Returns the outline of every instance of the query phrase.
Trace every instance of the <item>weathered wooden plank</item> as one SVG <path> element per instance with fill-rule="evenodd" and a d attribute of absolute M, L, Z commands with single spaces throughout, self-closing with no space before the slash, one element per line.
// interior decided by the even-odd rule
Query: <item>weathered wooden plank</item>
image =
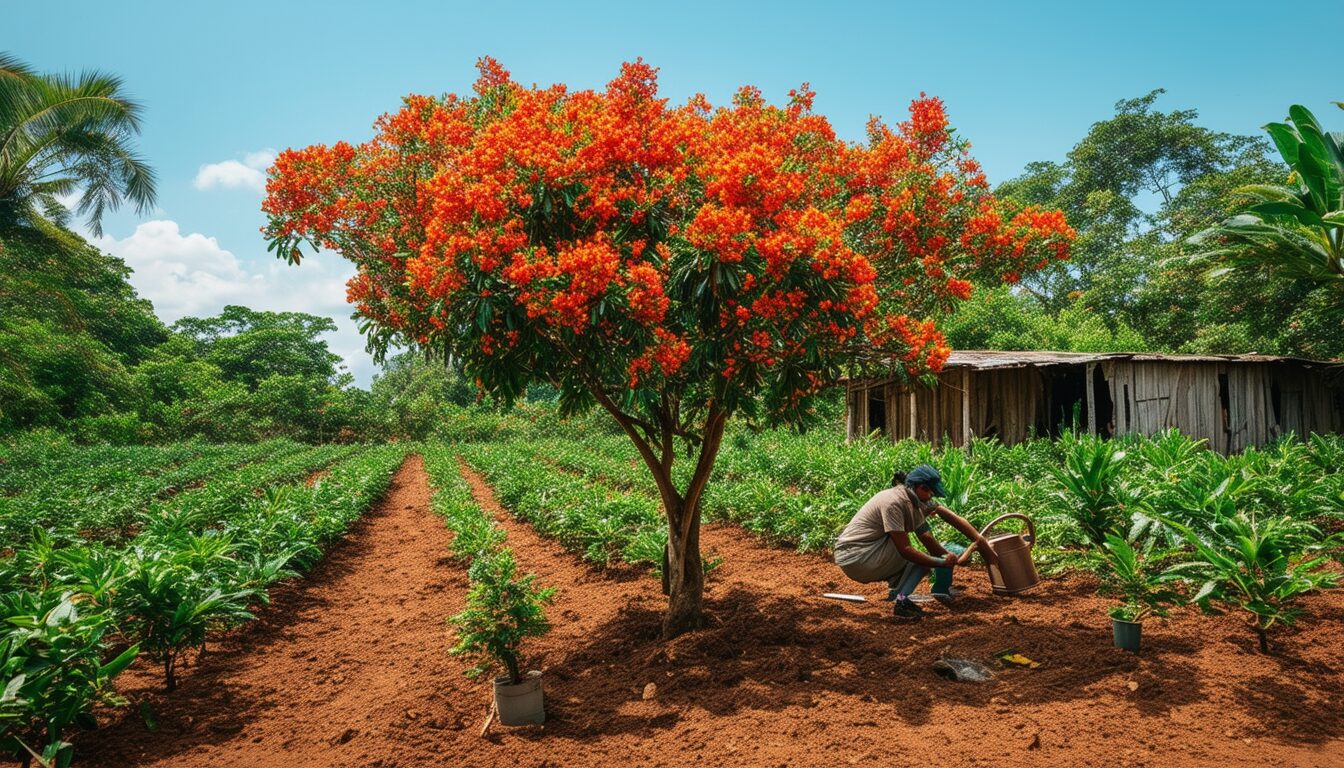
<path fill-rule="evenodd" d="M 961 443 L 963 447 L 970 444 L 972 433 L 970 418 L 970 377 L 968 368 L 962 368 L 960 373 L 961 395 L 960 401 L 961 421 Z"/>
<path fill-rule="evenodd" d="M 908 437 L 914 439 L 918 437 L 918 427 L 916 405 L 916 401 L 917 397 L 912 384 L 908 393 L 908 405 L 909 427 Z"/>
<path fill-rule="evenodd" d="M 1096 367 L 1096 363 L 1087 363 L 1085 370 L 1085 377 L 1084 394 L 1087 411 L 1088 434 L 1093 435 L 1098 434 L 1096 401 L 1094 385 L 1094 379 Z"/>

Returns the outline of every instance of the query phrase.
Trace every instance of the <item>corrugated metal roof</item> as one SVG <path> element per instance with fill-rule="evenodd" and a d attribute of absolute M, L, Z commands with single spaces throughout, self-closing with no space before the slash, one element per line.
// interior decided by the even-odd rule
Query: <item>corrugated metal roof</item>
<path fill-rule="evenodd" d="M 1227 362 L 1250 363 L 1293 362 L 1306 365 L 1332 365 L 1332 363 L 1293 357 L 1249 354 L 1245 355 L 1213 355 L 1134 353 L 1089 353 L 1038 351 L 957 350 L 951 353 L 945 367 L 967 367 L 975 369 L 984 369 L 1095 363 L 1110 360 L 1130 360 L 1140 362 L 1171 362 L 1176 363 Z"/>
<path fill-rule="evenodd" d="M 1251 354 L 1243 355 L 1212 355 L 1133 353 L 1092 353 L 1040 351 L 957 350 L 951 353 L 943 369 L 966 368 L 980 370 L 1086 364 L 1112 360 L 1128 360 L 1140 362 L 1203 363 L 1263 363 L 1290 362 L 1310 366 L 1331 367 L 1343 364 L 1302 358 Z"/>

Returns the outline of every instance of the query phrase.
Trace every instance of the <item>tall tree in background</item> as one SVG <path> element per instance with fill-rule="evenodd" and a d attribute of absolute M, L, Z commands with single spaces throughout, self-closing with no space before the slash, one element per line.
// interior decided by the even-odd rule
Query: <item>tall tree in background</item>
<path fill-rule="evenodd" d="M 219 315 L 207 318 L 184 317 L 173 325 L 173 330 L 193 339 L 201 358 L 219 368 L 226 379 L 240 381 L 255 391 L 265 379 L 278 375 L 296 376 L 328 384 L 335 383 L 340 356 L 331 353 L 321 335 L 338 330 L 335 322 L 329 318 L 304 313 L 260 311 L 229 304 Z"/>
<path fill-rule="evenodd" d="M 1208 247 L 1192 245 L 1189 238 L 1243 210 L 1247 199 L 1237 190 L 1281 183 L 1291 171 L 1270 158 L 1270 144 L 1261 138 L 1220 133 L 1197 125 L 1194 110 L 1156 111 L 1153 106 L 1161 90 L 1118 103 L 1115 117 L 1096 123 L 1063 163 L 1033 162 L 1023 175 L 1000 186 L 995 193 L 1021 202 L 1062 207 L 1079 232 L 1070 263 L 1055 265 L 1024 280 L 1031 300 L 1022 297 L 1009 308 L 1024 315 L 1028 325 L 1060 327 L 1063 317 L 1091 313 L 1103 320 L 1114 334 L 1110 341 L 1090 333 L 1093 340 L 1116 350 L 1134 346 L 1124 340 L 1140 338 L 1148 350 L 1170 352 L 1291 354 L 1323 359 L 1344 357 L 1344 331 L 1328 288 L 1306 281 L 1266 280 L 1263 273 L 1240 269 L 1217 278 L 1190 268 L 1189 256 Z M 1021 334 L 1006 326 L 997 337 L 1021 344 L 1056 334 Z M 1045 312 L 1049 320 L 1031 320 L 1033 312 Z"/>
<path fill-rule="evenodd" d="M 155 199 L 154 171 L 134 151 L 131 143 L 140 130 L 140 106 L 125 96 L 121 79 L 96 72 L 86 72 L 77 77 L 35 73 L 12 56 L 0 52 L 0 225 L 37 221 L 43 216 L 62 224 L 69 214 L 58 198 L 80 193 L 76 214 L 87 217 L 92 233 L 100 236 L 102 215 L 129 199 L 141 213 L 151 210 Z"/>
<path fill-rule="evenodd" d="M 932 320 L 971 293 L 971 280 L 997 285 L 1065 255 L 1071 233 L 1058 211 L 1007 208 L 988 193 L 984 175 L 950 130 L 940 101 L 922 98 L 912 105 L 910 120 L 892 128 L 874 119 L 863 147 L 837 141 L 827 120 L 811 111 L 812 95 L 804 86 L 782 107 L 768 104 L 754 87 L 741 89 L 730 107 L 713 109 L 702 96 L 676 108 L 657 96 L 655 70 L 641 62 L 627 64 L 603 92 L 521 87 L 495 61 L 483 60 L 474 96 L 408 97 L 402 109 L 379 120 L 373 141 L 284 151 L 275 162 L 265 204 L 273 250 L 294 262 L 304 240 L 339 252 L 359 267 L 349 290 L 376 346 L 400 339 L 445 351 L 487 392 L 511 402 L 534 380 L 554 384 L 567 411 L 598 405 L 610 413 L 634 444 L 658 487 L 668 524 L 668 637 L 698 624 L 704 592 L 699 543 L 700 502 L 728 419 L 739 414 L 799 420 L 817 392 L 860 354 L 887 354 L 912 375 L 939 369 L 949 352 Z M 691 472 L 672 471 L 683 440 L 693 458 Z"/>
<path fill-rule="evenodd" d="M 1164 90 L 1158 89 L 1138 98 L 1118 101 L 1115 116 L 1094 124 L 1086 136 L 1068 154 L 1065 163 L 1039 162 L 1029 164 L 1024 175 L 998 186 L 996 194 L 1025 203 L 1060 207 L 1078 232 L 1069 263 L 1056 264 L 1024 280 L 1022 285 L 1053 315 L 1080 297 L 1109 321 L 1135 321 L 1137 294 L 1160 258 L 1161 245 L 1189 234 L 1208 214 L 1199 207 L 1218 204 L 1219 195 L 1209 195 L 1212 186 L 1230 190 L 1234 183 L 1209 184 L 1210 177 L 1233 173 L 1243 185 L 1273 172 L 1265 157 L 1268 146 L 1258 139 L 1216 132 L 1196 125 L 1196 110 L 1157 111 L 1152 107 Z"/>

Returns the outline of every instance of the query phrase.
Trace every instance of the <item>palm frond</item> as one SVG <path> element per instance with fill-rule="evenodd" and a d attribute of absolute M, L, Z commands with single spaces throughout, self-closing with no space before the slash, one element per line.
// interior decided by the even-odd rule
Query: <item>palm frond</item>
<path fill-rule="evenodd" d="M 141 214 L 152 209 L 156 195 L 155 175 L 144 159 L 133 151 L 133 141 L 141 129 L 142 106 L 125 96 L 121 78 L 94 71 L 77 74 L 34 74 L 14 57 L 0 53 L 0 200 L 7 210 L 30 215 L 54 210 L 46 203 L 79 187 L 85 190 L 76 211 L 88 217 L 93 232 L 100 235 L 102 215 L 128 199 Z"/>

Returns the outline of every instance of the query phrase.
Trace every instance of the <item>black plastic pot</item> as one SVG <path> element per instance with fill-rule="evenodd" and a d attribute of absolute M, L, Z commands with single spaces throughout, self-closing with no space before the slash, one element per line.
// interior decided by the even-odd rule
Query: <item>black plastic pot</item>
<path fill-rule="evenodd" d="M 1137 654 L 1140 649 L 1142 623 L 1132 622 L 1112 617 L 1114 645 Z"/>

